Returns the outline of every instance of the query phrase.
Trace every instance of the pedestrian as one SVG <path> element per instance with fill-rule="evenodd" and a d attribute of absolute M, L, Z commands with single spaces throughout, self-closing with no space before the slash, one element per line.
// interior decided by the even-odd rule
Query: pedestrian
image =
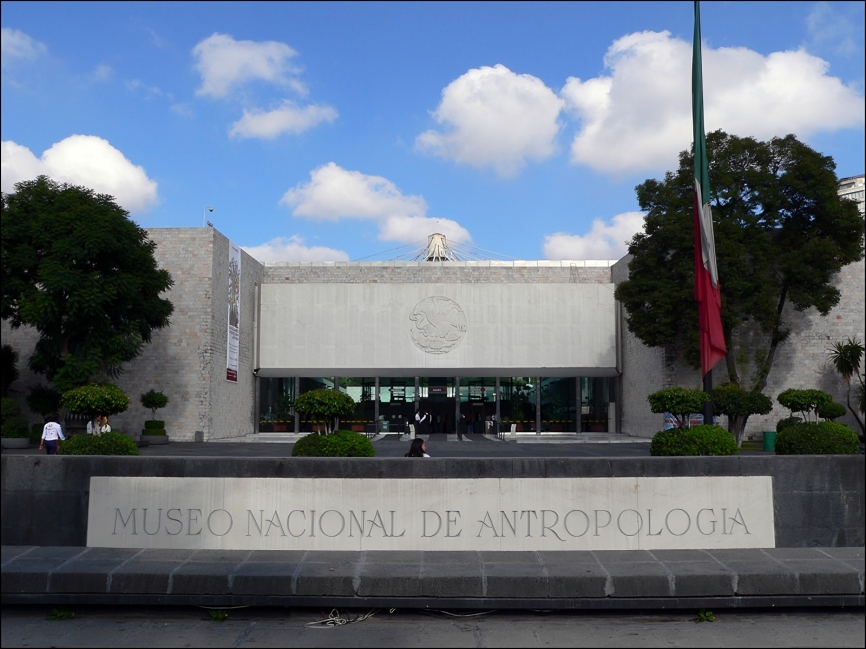
<path fill-rule="evenodd" d="M 404 457 L 430 457 L 426 452 L 426 444 L 424 439 L 417 438 L 412 440 L 409 452 Z"/>
<path fill-rule="evenodd" d="M 99 426 L 98 430 L 100 435 L 111 432 L 111 427 L 108 422 L 108 418 L 106 415 L 102 415 L 99 419 Z"/>
<path fill-rule="evenodd" d="M 52 413 L 48 417 L 44 426 L 40 443 L 39 450 L 45 449 L 48 455 L 56 455 L 58 450 L 59 441 L 66 439 L 58 422 L 60 416 L 56 413 Z"/>
<path fill-rule="evenodd" d="M 419 435 L 427 434 L 427 423 L 429 416 L 426 412 L 422 414 L 420 409 L 421 408 L 417 409 L 415 414 L 416 430 L 416 434 Z"/>

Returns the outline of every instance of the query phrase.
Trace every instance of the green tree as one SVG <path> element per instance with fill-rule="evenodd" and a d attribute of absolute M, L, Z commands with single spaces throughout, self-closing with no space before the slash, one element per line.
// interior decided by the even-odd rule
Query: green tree
<path fill-rule="evenodd" d="M 28 364 L 33 371 L 44 375 L 61 391 L 85 384 L 99 375 L 115 377 L 122 371 L 122 365 L 136 358 L 155 330 L 167 327 L 173 307 L 168 299 L 159 296 L 173 285 L 169 272 L 158 268 L 154 256 L 155 244 L 111 197 L 83 187 L 58 183 L 42 175 L 35 180 L 15 184 L 15 192 L 2 195 L 2 247 L 0 315 L 14 327 L 33 326 L 40 335 Z"/>
<path fill-rule="evenodd" d="M 791 333 L 783 315 L 788 304 L 799 312 L 813 307 L 824 316 L 839 302 L 840 294 L 831 281 L 844 266 L 862 258 L 864 222 L 853 202 L 838 198 L 834 162 L 789 135 L 764 142 L 716 131 L 707 136 L 716 250 L 722 296 L 722 323 L 728 351 L 725 361 L 729 381 L 750 391 L 764 392 L 778 346 Z M 646 214 L 644 231 L 635 235 L 629 244 L 629 279 L 617 286 L 616 297 L 626 308 L 628 329 L 649 347 L 676 345 L 684 361 L 696 368 L 700 366 L 697 305 L 693 296 L 694 275 L 693 212 L 693 153 L 681 152 L 678 170 L 666 173 L 663 181 L 649 179 L 636 188 L 639 205 Z M 741 343 L 737 333 L 744 327 L 758 327 L 765 342 Z M 744 379 L 740 373 L 751 363 L 751 379 Z"/>
<path fill-rule="evenodd" d="M 772 399 L 757 391 L 746 391 L 736 384 L 726 383 L 713 389 L 712 400 L 715 413 L 726 415 L 728 419 L 728 430 L 733 435 L 738 449 L 741 445 L 744 431 L 749 416 L 756 414 L 768 414 L 772 409 Z"/>
<path fill-rule="evenodd" d="M 866 376 L 861 369 L 864 355 L 864 345 L 855 338 L 850 338 L 844 343 L 834 341 L 829 350 L 829 359 L 836 372 L 841 375 L 847 386 L 846 400 L 848 409 L 855 418 L 860 429 L 859 437 L 864 440 L 864 421 L 862 415 L 866 409 Z M 855 398 L 855 409 L 851 403 L 851 380 L 853 376 L 859 382 L 858 393 Z"/>
<path fill-rule="evenodd" d="M 112 415 L 121 413 L 127 410 L 129 406 L 129 399 L 125 393 L 116 386 L 109 384 L 91 384 L 71 389 L 63 394 L 61 400 L 62 405 L 68 412 L 85 415 L 91 420 L 97 415 Z"/>
<path fill-rule="evenodd" d="M 17 366 L 19 358 L 18 353 L 11 345 L 5 344 L 0 347 L 0 379 L 2 379 L 2 383 L 0 383 L 0 396 L 6 397 L 10 386 L 19 376 L 19 371 Z"/>
<path fill-rule="evenodd" d="M 334 418 L 352 414 L 355 410 L 355 401 L 348 394 L 332 389 L 317 389 L 302 394 L 295 402 L 294 406 L 296 410 L 314 421 L 324 423 L 327 435 L 331 433 Z"/>
<path fill-rule="evenodd" d="M 704 402 L 710 399 L 709 395 L 704 391 L 679 387 L 672 387 L 663 389 L 647 396 L 652 412 L 661 414 L 668 413 L 674 417 L 676 429 L 690 429 L 691 413 L 701 413 Z"/>
<path fill-rule="evenodd" d="M 140 402 L 144 408 L 152 409 L 152 417 L 155 421 L 155 410 L 163 408 L 169 403 L 169 398 L 161 392 L 151 390 L 146 393 L 140 395 Z"/>

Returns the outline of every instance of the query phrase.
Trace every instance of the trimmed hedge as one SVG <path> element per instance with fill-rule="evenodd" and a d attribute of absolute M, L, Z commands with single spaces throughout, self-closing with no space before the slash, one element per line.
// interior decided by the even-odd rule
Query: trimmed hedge
<path fill-rule="evenodd" d="M 28 438 L 30 435 L 30 426 L 27 420 L 21 412 L 21 408 L 17 401 L 8 397 L 3 397 L 0 406 L 0 437 L 9 438 Z"/>
<path fill-rule="evenodd" d="M 858 436 L 851 428 L 836 422 L 824 422 L 806 422 L 787 427 L 777 435 L 775 451 L 777 455 L 822 454 L 860 454 L 860 444 Z"/>
<path fill-rule="evenodd" d="M 141 455 L 134 441 L 128 437 L 118 432 L 110 432 L 99 435 L 76 435 L 60 443 L 58 455 Z"/>
<path fill-rule="evenodd" d="M 165 429 L 165 420 L 145 420 L 144 425 L 144 429 Z"/>
<path fill-rule="evenodd" d="M 166 429 L 146 428 L 141 431 L 141 435 L 158 436 L 163 436 L 167 435 Z"/>
<path fill-rule="evenodd" d="M 717 456 L 738 455 L 739 450 L 732 434 L 720 426 L 703 424 L 686 429 L 676 428 L 656 433 L 652 439 L 650 450 L 652 456 Z"/>
<path fill-rule="evenodd" d="M 776 432 L 780 433 L 787 428 L 798 424 L 802 422 L 802 420 L 800 417 L 792 416 L 783 419 L 777 422 L 776 428 Z"/>
<path fill-rule="evenodd" d="M 364 434 L 346 430 L 340 430 L 330 435 L 323 435 L 312 433 L 301 438 L 294 445 L 292 453 L 293 457 L 375 457 L 375 451 L 371 442 Z"/>

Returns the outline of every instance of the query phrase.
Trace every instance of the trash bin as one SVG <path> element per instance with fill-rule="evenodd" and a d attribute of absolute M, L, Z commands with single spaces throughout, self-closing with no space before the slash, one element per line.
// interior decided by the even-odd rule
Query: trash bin
<path fill-rule="evenodd" d="M 389 428 L 390 422 L 387 420 L 381 420 L 379 423 L 379 430 L 380 432 L 385 433 L 389 432 Z"/>
<path fill-rule="evenodd" d="M 763 450 L 775 452 L 776 437 L 777 433 L 772 431 L 767 431 L 763 433 Z"/>

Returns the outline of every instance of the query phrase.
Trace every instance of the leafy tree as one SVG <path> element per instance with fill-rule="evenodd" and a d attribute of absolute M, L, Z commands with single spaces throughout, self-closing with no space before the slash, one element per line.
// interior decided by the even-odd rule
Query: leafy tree
<path fill-rule="evenodd" d="M 820 412 L 828 406 L 834 403 L 831 396 L 827 393 L 816 389 L 788 389 L 778 395 L 777 400 L 783 407 L 787 408 L 793 412 L 799 412 L 802 416 L 802 422 L 809 422 L 809 414 L 814 412 L 816 422 Z"/>
<path fill-rule="evenodd" d="M 314 421 L 324 423 L 327 435 L 331 433 L 333 420 L 334 418 L 351 414 L 355 411 L 355 401 L 348 394 L 332 389 L 317 389 L 302 394 L 295 402 L 295 409 Z"/>
<path fill-rule="evenodd" d="M 62 395 L 58 391 L 43 385 L 39 385 L 31 387 L 25 401 L 30 409 L 44 417 L 60 410 Z"/>
<path fill-rule="evenodd" d="M 705 391 L 678 387 L 670 387 L 648 395 L 647 399 L 653 413 L 670 413 L 674 418 L 676 428 L 686 429 L 690 427 L 691 413 L 701 413 L 705 401 L 711 399 Z"/>
<path fill-rule="evenodd" d="M 19 358 L 18 352 L 10 345 L 4 344 L 0 350 L 0 374 L 2 374 L 2 386 L 0 386 L 0 396 L 6 397 L 10 386 L 19 376 L 19 371 L 17 365 Z"/>
<path fill-rule="evenodd" d="M 861 415 L 866 409 L 866 376 L 861 370 L 864 354 L 864 345 L 855 338 L 850 338 L 844 343 L 835 341 L 829 350 L 829 358 L 836 372 L 841 375 L 847 385 L 846 401 L 848 409 L 855 418 L 860 429 L 860 438 L 864 439 L 864 421 Z M 855 403 L 856 408 L 851 406 L 851 380 L 854 376 L 859 383 L 858 392 Z"/>
<path fill-rule="evenodd" d="M 65 392 L 62 396 L 62 406 L 69 412 L 85 415 L 90 419 L 99 414 L 104 415 L 113 415 L 126 411 L 129 406 L 129 399 L 125 393 L 116 386 L 108 384 L 89 384 Z"/>
<path fill-rule="evenodd" d="M 84 384 L 103 374 L 115 378 L 122 370 L 122 364 L 136 358 L 155 330 L 168 326 L 173 307 L 168 300 L 159 296 L 173 285 L 169 272 L 158 268 L 154 256 L 155 244 L 149 240 L 145 231 L 128 218 L 128 213 L 108 196 L 83 187 L 58 183 L 42 175 L 35 180 L 15 184 L 15 192 L 2 195 L 2 247 L 0 315 L 14 327 L 33 326 L 40 334 L 29 364 L 32 371 L 44 374 L 61 392 Z"/>
<path fill-rule="evenodd" d="M 737 447 L 741 447 L 744 430 L 749 416 L 756 414 L 768 414 L 772 409 L 772 400 L 761 392 L 744 390 L 738 385 L 731 383 L 725 383 L 713 389 L 712 400 L 715 413 L 726 415 L 728 419 L 728 429 L 734 437 Z"/>
<path fill-rule="evenodd" d="M 834 161 L 798 141 L 793 135 L 761 142 L 716 131 L 707 136 L 716 250 L 722 297 L 722 322 L 728 353 L 725 360 L 729 381 L 750 391 L 764 392 L 778 346 L 791 332 L 783 317 L 786 305 L 800 311 L 813 307 L 824 316 L 839 302 L 840 293 L 831 283 L 841 268 L 862 258 L 864 223 L 854 202 L 838 197 Z M 635 188 L 641 209 L 647 213 L 644 231 L 635 235 L 629 244 L 630 278 L 616 288 L 616 297 L 626 308 L 628 329 L 647 346 L 677 346 L 687 364 L 700 367 L 697 305 L 693 296 L 694 273 L 693 220 L 693 154 L 685 150 L 680 154 L 678 171 L 666 173 L 663 181 L 650 179 Z M 735 335 L 756 326 L 765 335 L 763 344 Z M 741 366 L 751 363 L 754 370 L 750 382 L 741 378 Z"/>
<path fill-rule="evenodd" d="M 152 410 L 152 418 L 155 419 L 155 410 L 163 408 L 169 403 L 169 398 L 161 392 L 150 390 L 149 392 L 145 393 L 140 396 L 140 402 L 144 407 Z"/>

